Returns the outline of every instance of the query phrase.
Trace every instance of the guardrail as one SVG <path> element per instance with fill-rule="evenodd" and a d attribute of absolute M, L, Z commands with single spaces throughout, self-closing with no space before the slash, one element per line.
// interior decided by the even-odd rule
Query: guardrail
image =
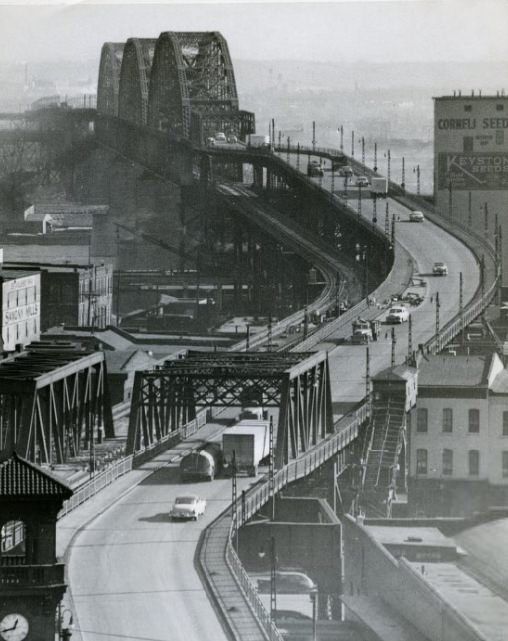
<path fill-rule="evenodd" d="M 219 519 L 232 517 L 229 530 L 229 534 L 225 552 L 225 560 L 238 586 L 242 591 L 252 611 L 256 617 L 267 638 L 271 641 L 282 641 L 282 637 L 272 621 L 268 612 L 260 600 L 256 590 L 244 568 L 235 550 L 232 542 L 234 538 L 236 529 L 240 527 L 264 505 L 272 498 L 268 478 L 263 483 L 251 489 L 239 503 L 226 510 Z M 288 464 L 274 475 L 274 494 L 293 481 L 306 476 L 357 438 L 360 425 L 367 419 L 369 409 L 368 404 L 364 403 L 351 413 L 341 418 L 335 425 L 335 432 L 302 457 Z M 226 618 L 228 613 L 223 613 Z"/>
<path fill-rule="evenodd" d="M 90 479 L 76 489 L 71 497 L 64 502 L 62 508 L 57 515 L 57 519 L 62 518 L 111 484 L 116 480 L 164 450 L 196 433 L 198 429 L 206 423 L 208 413 L 204 409 L 192 420 L 177 430 L 171 432 L 163 437 L 156 443 L 135 454 L 123 457 L 98 474 L 94 474 Z"/>

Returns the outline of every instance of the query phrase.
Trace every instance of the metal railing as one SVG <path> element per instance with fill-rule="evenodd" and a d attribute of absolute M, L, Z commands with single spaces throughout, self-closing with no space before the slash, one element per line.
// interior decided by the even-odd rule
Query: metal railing
<path fill-rule="evenodd" d="M 167 434 L 156 443 L 135 454 L 123 457 L 98 474 L 94 474 L 90 479 L 76 489 L 71 497 L 64 502 L 62 508 L 58 514 L 57 519 L 62 518 L 85 502 L 110 485 L 117 479 L 169 447 L 191 436 L 206 423 L 207 414 L 205 409 L 192 420 L 178 429 Z"/>

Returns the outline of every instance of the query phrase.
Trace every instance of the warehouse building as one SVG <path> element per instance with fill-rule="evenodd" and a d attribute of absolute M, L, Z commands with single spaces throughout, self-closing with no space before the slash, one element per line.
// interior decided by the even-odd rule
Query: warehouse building
<path fill-rule="evenodd" d="M 479 92 L 466 95 L 458 91 L 452 95 L 434 98 L 434 193 L 436 205 L 442 215 L 473 229 L 494 244 L 496 240 L 496 223 L 502 227 L 503 286 L 508 288 L 508 188 L 508 98 L 502 90 L 495 95 L 484 96 Z"/>

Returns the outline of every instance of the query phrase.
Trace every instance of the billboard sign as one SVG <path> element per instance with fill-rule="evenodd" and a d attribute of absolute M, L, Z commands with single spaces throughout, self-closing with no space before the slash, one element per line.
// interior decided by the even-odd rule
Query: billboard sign
<path fill-rule="evenodd" d="M 438 189 L 446 189 L 450 187 L 455 190 L 508 190 L 508 151 L 506 152 L 466 152 L 462 153 L 442 152 L 438 154 Z"/>

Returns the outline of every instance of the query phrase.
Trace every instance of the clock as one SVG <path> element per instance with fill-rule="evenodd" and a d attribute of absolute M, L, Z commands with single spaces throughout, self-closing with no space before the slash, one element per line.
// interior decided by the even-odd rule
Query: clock
<path fill-rule="evenodd" d="M 23 615 L 16 613 L 12 613 L 4 616 L 0 622 L 0 637 L 5 641 L 22 641 L 28 635 L 29 629 L 29 624 L 27 620 Z"/>

